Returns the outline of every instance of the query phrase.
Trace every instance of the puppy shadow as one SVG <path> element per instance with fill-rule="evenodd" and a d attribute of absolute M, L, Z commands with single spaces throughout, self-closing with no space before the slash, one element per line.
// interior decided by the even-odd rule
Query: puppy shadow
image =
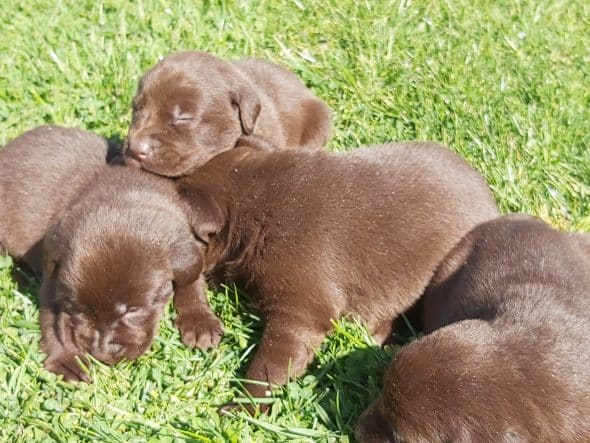
<path fill-rule="evenodd" d="M 322 357 L 321 350 L 316 356 L 310 372 L 318 381 L 316 390 L 325 393 L 318 405 L 326 414 L 319 413 L 328 428 L 341 434 L 346 435 L 354 441 L 354 430 L 359 417 L 364 411 L 377 397 L 381 391 L 383 378 L 386 370 L 393 359 L 402 346 L 411 341 L 418 339 L 421 334 L 419 330 L 419 306 L 415 305 L 394 321 L 390 337 L 382 347 L 376 344 L 355 348 L 351 351 L 321 364 Z"/>
<path fill-rule="evenodd" d="M 329 431 L 345 436 L 354 441 L 354 430 L 359 417 L 381 392 L 383 376 L 391 361 L 404 344 L 419 338 L 418 305 L 415 305 L 394 323 L 391 339 L 382 347 L 369 339 L 357 341 L 353 338 L 344 342 L 342 337 L 351 332 L 353 336 L 358 334 L 358 326 L 347 322 L 343 328 L 339 323 L 336 330 L 328 336 L 316 354 L 307 371 L 280 389 L 274 391 L 270 415 L 289 414 L 293 411 L 298 411 L 303 415 L 317 417 Z M 241 363 L 235 374 L 234 392 L 237 398 L 246 401 L 247 396 L 239 382 L 244 377 L 263 331 L 262 322 L 253 322 L 251 335 L 248 340 L 248 347 L 253 346 L 252 351 Z M 347 325 L 353 325 L 350 332 Z M 354 347 L 350 350 L 351 340 Z M 338 330 L 347 330 L 344 334 Z"/>
<path fill-rule="evenodd" d="M 314 391 L 324 394 L 318 405 L 318 415 L 328 429 L 353 438 L 354 429 L 359 417 L 366 408 L 378 395 L 382 386 L 382 381 L 385 371 L 395 354 L 399 349 L 399 345 L 382 347 L 376 346 L 355 349 L 348 353 L 332 360 L 316 369 L 312 369 L 309 373 L 318 380 Z M 312 368 L 319 366 L 314 362 Z"/>
<path fill-rule="evenodd" d="M 115 134 L 107 137 L 108 147 L 106 162 L 110 164 L 124 164 L 123 153 L 125 142 L 125 138 L 121 138 L 120 134 Z"/>
<path fill-rule="evenodd" d="M 17 262 L 15 263 L 11 257 L 2 255 L 0 253 L 0 272 L 6 270 L 16 286 L 13 290 L 16 290 L 20 296 L 27 300 L 39 310 L 39 302 L 38 295 L 40 287 L 40 281 L 35 277 L 33 272 L 26 264 Z"/>

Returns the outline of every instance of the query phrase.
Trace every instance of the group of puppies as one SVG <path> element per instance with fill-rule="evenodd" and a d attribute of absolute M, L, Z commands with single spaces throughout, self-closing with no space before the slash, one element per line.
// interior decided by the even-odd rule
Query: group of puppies
<path fill-rule="evenodd" d="M 264 332 L 246 374 L 248 391 L 254 398 L 269 395 L 269 389 L 303 373 L 320 343 L 331 330 L 333 320 L 348 314 L 362 320 L 380 344 L 391 338 L 396 318 L 411 307 L 417 307 L 425 337 L 403 346 L 388 369 L 382 393 L 360 418 L 355 434 L 361 442 L 502 441 L 580 441 L 590 438 L 590 339 L 584 330 L 590 326 L 590 235 L 558 232 L 535 218 L 522 215 L 501 216 L 483 178 L 454 152 L 434 143 L 389 143 L 336 154 L 323 149 L 331 134 L 331 112 L 292 72 L 262 60 L 225 61 L 203 52 L 185 52 L 169 55 L 143 76 L 133 101 L 133 119 L 121 153 L 100 136 L 76 129 L 46 125 L 26 132 L 0 150 L 0 252 L 9 253 L 41 279 L 40 316 L 45 367 L 68 380 L 91 381 L 76 360 L 88 354 L 108 364 L 141 356 L 149 347 L 170 296 L 177 312 L 175 323 L 185 345 L 205 349 L 215 347 L 223 337 L 224 325 L 207 304 L 207 283 L 236 282 L 265 321 Z"/>

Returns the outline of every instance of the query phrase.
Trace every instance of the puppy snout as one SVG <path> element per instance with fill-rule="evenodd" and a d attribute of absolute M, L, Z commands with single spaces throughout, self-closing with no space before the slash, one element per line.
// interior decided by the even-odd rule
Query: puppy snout
<path fill-rule="evenodd" d="M 91 354 L 96 358 L 106 364 L 113 364 L 121 360 L 121 358 L 123 347 L 113 336 L 110 332 L 100 333 L 96 331 L 91 348 Z"/>
<path fill-rule="evenodd" d="M 152 150 L 152 144 L 150 140 L 146 138 L 141 138 L 137 139 L 129 139 L 129 145 L 128 147 L 131 157 L 140 162 L 144 161 L 148 158 Z"/>

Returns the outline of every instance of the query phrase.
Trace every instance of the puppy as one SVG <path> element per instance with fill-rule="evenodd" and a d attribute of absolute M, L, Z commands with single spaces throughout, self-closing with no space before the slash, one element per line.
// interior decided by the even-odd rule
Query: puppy
<path fill-rule="evenodd" d="M 266 323 L 261 341 L 245 378 L 279 385 L 285 383 L 288 375 L 296 376 L 303 373 L 315 349 L 331 329 L 331 321 L 349 313 L 362 318 L 378 341 L 383 342 L 389 336 L 393 319 L 412 304 L 421 295 L 439 262 L 461 237 L 476 224 L 497 216 L 496 206 L 482 177 L 453 152 L 433 143 L 390 144 L 358 149 L 342 154 L 315 151 L 258 149 L 256 137 L 244 137 L 241 146 L 219 155 L 192 175 L 178 180 L 179 193 L 192 208 L 191 223 L 196 234 L 207 246 L 204 261 L 205 274 L 213 281 L 234 281 L 246 289 L 253 306 L 260 311 Z M 268 387 L 252 384 L 247 387 L 253 396 L 263 396 Z"/>
<path fill-rule="evenodd" d="M 590 323 L 590 235 L 557 232 L 536 218 L 512 214 L 478 226 L 467 235 L 442 262 L 423 299 L 423 326 L 429 335 L 401 349 L 386 374 L 383 393 L 360 418 L 356 433 L 360 442 L 431 442 L 512 441 L 525 442 L 544 441 L 577 442 L 590 440 L 590 339 L 587 333 Z"/>
<path fill-rule="evenodd" d="M 107 162 L 116 156 L 116 151 L 110 148 L 105 139 L 89 132 L 76 129 L 56 126 L 42 126 L 26 132 L 7 144 L 0 152 L 0 253 L 8 253 L 28 267 L 30 271 L 39 276 L 41 271 L 41 242 L 44 235 L 58 215 L 63 211 L 83 186 L 91 181 L 98 172 L 107 168 Z"/>
<path fill-rule="evenodd" d="M 205 297 L 205 282 L 202 276 L 202 247 L 194 237 L 172 182 L 133 168 L 112 167 L 97 175 L 91 184 L 83 189 L 60 219 L 47 233 L 44 243 L 44 274 L 40 293 L 41 347 L 46 354 L 45 367 L 69 380 L 89 381 L 76 361 L 76 357 L 84 358 L 87 352 L 104 363 L 112 364 L 122 359 L 133 359 L 144 353 L 151 343 L 168 298 L 174 294 L 174 303 L 178 313 L 176 321 L 185 344 L 205 348 L 216 346 L 223 332 L 222 324 L 208 308 Z"/>
<path fill-rule="evenodd" d="M 143 76 L 133 102 L 133 115 L 125 152 L 127 162 L 156 174 L 175 177 L 188 174 L 219 153 L 234 148 L 240 135 L 254 133 L 262 136 L 278 147 L 315 148 L 325 145 L 331 133 L 331 111 L 323 102 L 313 95 L 294 74 L 272 63 L 260 60 L 225 61 L 205 52 L 180 52 L 168 56 Z"/>

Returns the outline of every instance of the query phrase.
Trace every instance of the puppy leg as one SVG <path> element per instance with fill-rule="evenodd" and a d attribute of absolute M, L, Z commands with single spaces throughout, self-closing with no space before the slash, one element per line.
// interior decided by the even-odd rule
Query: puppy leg
<path fill-rule="evenodd" d="M 272 385 L 282 385 L 286 383 L 289 377 L 296 377 L 303 373 L 313 357 L 313 350 L 319 346 L 331 328 L 330 319 L 304 317 L 290 312 L 270 312 L 267 316 L 267 320 L 260 344 L 246 374 L 247 379 L 265 382 L 267 385 L 253 384 L 246 384 L 246 388 L 253 397 L 264 397 Z"/>
<path fill-rule="evenodd" d="M 186 286 L 177 288 L 174 295 L 173 301 L 178 314 L 175 323 L 181 334 L 181 338 L 184 344 L 190 347 L 197 347 L 201 349 L 207 349 L 215 347 L 219 344 L 224 332 L 223 324 L 211 309 L 208 304 L 206 296 L 206 283 L 204 277 L 200 276 L 196 281 Z"/>

